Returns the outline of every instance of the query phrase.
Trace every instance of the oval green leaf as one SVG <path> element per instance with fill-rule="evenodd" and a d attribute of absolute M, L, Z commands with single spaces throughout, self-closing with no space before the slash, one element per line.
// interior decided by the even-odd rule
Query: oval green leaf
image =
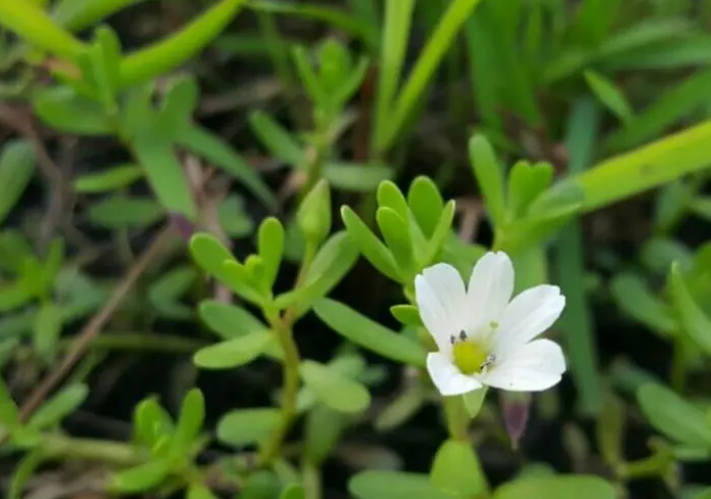
<path fill-rule="evenodd" d="M 306 385 L 322 403 L 336 411 L 348 413 L 357 413 L 367 409 L 370 403 L 370 395 L 366 388 L 359 383 L 345 376 L 336 370 L 316 362 L 307 360 L 302 362 L 300 366 L 300 373 Z"/>
<path fill-rule="evenodd" d="M 666 436 L 676 442 L 697 448 L 706 448 L 711 447 L 711 429 L 703 412 L 695 406 L 682 398 L 673 391 L 659 384 L 648 383 L 641 386 L 637 391 L 637 400 L 648 421 L 659 431 Z"/>
<path fill-rule="evenodd" d="M 348 488 L 350 493 L 358 499 L 454 499 L 451 493 L 440 490 L 430 482 L 429 475 L 389 471 L 366 471 L 356 475 L 349 481 Z"/>
<path fill-rule="evenodd" d="M 205 369 L 225 369 L 237 367 L 250 362 L 264 352 L 271 339 L 270 335 L 261 332 L 257 332 L 235 339 L 226 341 L 203 348 L 194 355 L 193 361 L 199 367 Z"/>
<path fill-rule="evenodd" d="M 221 418 L 217 426 L 217 437 L 219 441 L 226 444 L 238 447 L 250 444 L 263 442 L 277 426 L 280 421 L 280 411 L 273 408 L 257 408 L 249 409 L 235 410 L 227 413 Z"/>
<path fill-rule="evenodd" d="M 421 345 L 367 318 L 346 305 L 331 299 L 325 298 L 318 301 L 314 307 L 315 314 L 332 329 L 354 343 L 393 360 L 420 367 L 424 367 L 427 352 Z"/>
<path fill-rule="evenodd" d="M 547 477 L 543 476 L 524 478 L 510 482 L 498 488 L 493 496 L 493 499 L 530 499 L 535 498 L 558 499 L 614 499 L 618 496 L 613 486 L 601 478 L 593 476 L 576 475 L 565 476 L 559 475 Z"/>

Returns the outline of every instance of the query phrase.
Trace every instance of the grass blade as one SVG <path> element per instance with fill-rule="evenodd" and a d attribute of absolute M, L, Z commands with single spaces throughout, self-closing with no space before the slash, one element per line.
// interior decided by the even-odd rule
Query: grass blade
<path fill-rule="evenodd" d="M 583 242 L 582 230 L 578 220 L 574 220 L 561 231 L 556 249 L 555 268 L 558 282 L 566 298 L 566 307 L 557 325 L 564 333 L 571 372 L 579 393 L 579 410 L 585 415 L 594 415 L 600 410 L 602 398 L 602 389 L 596 344 L 594 340 L 593 323 L 581 277 L 584 273 Z M 571 173 L 578 173 L 591 163 L 600 123 L 600 108 L 590 97 L 577 102 L 570 116 L 565 144 L 571 155 L 569 166 Z"/>
<path fill-rule="evenodd" d="M 430 79 L 464 23 L 481 0 L 455 0 L 449 6 L 419 57 L 394 106 L 394 113 L 386 131 L 376 143 L 377 150 L 386 150 L 396 138 L 398 133 L 421 97 Z"/>

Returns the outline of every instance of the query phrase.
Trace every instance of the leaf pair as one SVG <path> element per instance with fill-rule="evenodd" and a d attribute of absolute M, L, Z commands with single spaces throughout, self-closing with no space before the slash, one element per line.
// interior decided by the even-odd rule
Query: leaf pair
<path fill-rule="evenodd" d="M 488 212 L 497 234 L 499 247 L 509 252 L 531 245 L 543 239 L 559 228 L 582 207 L 582 190 L 574 181 L 563 182 L 551 187 L 554 172 L 552 166 L 546 163 L 539 163 L 532 165 L 521 160 L 513 166 L 507 178 L 490 144 L 483 136 L 475 135 L 469 140 L 469 152 L 471 164 Z"/>
<path fill-rule="evenodd" d="M 135 409 L 133 419 L 134 442 L 147 446 L 150 452 L 149 460 L 144 464 L 117 473 L 113 476 L 109 486 L 112 491 L 128 494 L 144 492 L 158 487 L 172 474 L 181 475 L 187 467 L 192 464 L 192 458 L 197 449 L 198 440 L 205 416 L 205 407 L 203 395 L 198 389 L 192 389 L 186 396 L 181 407 L 177 423 L 174 423 L 169 415 L 154 398 L 143 400 Z"/>
<path fill-rule="evenodd" d="M 384 241 L 380 240 L 367 226 L 351 208 L 344 206 L 341 211 L 343 221 L 349 234 L 364 256 L 380 273 L 410 288 L 416 274 L 436 260 L 450 231 L 454 215 L 454 202 L 450 201 L 445 205 L 437 188 L 431 180 L 425 177 L 419 177 L 412 183 L 406 199 L 394 183 L 387 181 L 381 182 L 377 192 L 378 208 L 376 214 L 376 220 Z"/>

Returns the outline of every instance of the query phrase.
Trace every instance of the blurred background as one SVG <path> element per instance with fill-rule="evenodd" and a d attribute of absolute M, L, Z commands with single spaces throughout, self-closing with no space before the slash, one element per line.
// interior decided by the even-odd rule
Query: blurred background
<path fill-rule="evenodd" d="M 209 435 L 230 410 L 273 405 L 281 380 L 281 366 L 265 356 L 240 369 L 205 372 L 191 362 L 194 351 L 231 335 L 230 327 L 207 321 L 198 304 L 205 299 L 225 300 L 230 291 L 207 280 L 186 249 L 195 232 L 212 232 L 240 261 L 258 250 L 258 226 L 268 216 L 279 218 L 286 228 L 284 259 L 273 288 L 278 294 L 292 289 L 306 248 L 295 213 L 309 191 L 323 179 L 330 185 L 333 230 L 344 230 L 340 207 L 348 204 L 373 228 L 379 184 L 390 179 L 405 192 L 417 177 L 430 177 L 445 200 L 457 200 L 452 231 L 445 253 L 461 269 L 467 269 L 504 231 L 491 216 L 480 173 L 472 169 L 468 140 L 474 134 L 485 136 L 497 155 L 502 176 L 518 161 L 549 165 L 555 186 L 577 181 L 582 191 L 540 235 L 518 226 L 507 250 L 536 257 L 516 262 L 563 289 L 569 305 L 552 333 L 564 345 L 570 369 L 559 388 L 533 397 L 524 434 L 512 446 L 510 402 L 494 393 L 470 431 L 488 481 L 494 487 L 524 472 L 594 474 L 613 482 L 620 498 L 706 498 L 711 440 L 708 414 L 711 290 L 711 202 L 706 183 L 711 156 L 711 2 L 703 0 L 357 0 L 342 1 L 230 0 L 0 0 L 0 363 L 5 384 L 25 421 L 63 387 L 71 389 L 43 426 L 78 439 L 131 441 L 137 404 L 154 396 L 175 416 L 188 389 L 198 385 L 206 401 L 204 431 Z M 322 362 L 356 351 L 373 402 L 364 416 L 342 423 L 320 466 L 324 498 L 348 497 L 348 479 L 367 468 L 426 473 L 447 432 L 436 404 L 418 388 L 417 371 L 346 342 L 312 313 L 295 324 L 294 335 L 302 357 Z M 0 476 L 8 498 L 103 498 L 105 474 L 123 461 L 92 455 L 79 467 L 66 446 L 35 461 L 26 459 L 29 442 L 9 444 L 3 436 Z M 328 294 L 389 329 L 403 328 L 389 308 L 402 301 L 402 288 L 361 257 Z M 251 448 L 246 440 L 218 438 L 203 447 L 196 460 L 206 465 Z M 289 437 L 284 456 L 299 456 L 304 429 L 299 423 Z M 228 489 L 224 497 L 279 497 L 271 493 Z M 664 395 L 638 390 L 649 381 L 665 385 Z M 522 211 L 520 223 L 538 220 Z"/>

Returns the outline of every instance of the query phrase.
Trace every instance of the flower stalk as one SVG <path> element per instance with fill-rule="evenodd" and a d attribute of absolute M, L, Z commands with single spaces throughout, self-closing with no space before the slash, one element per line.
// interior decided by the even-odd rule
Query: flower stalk
<path fill-rule="evenodd" d="M 282 444 L 297 414 L 297 398 L 300 380 L 299 369 L 301 360 L 299 351 L 293 336 L 293 325 L 297 318 L 297 303 L 288 308 L 280 317 L 275 311 L 265 309 L 265 314 L 273 328 L 284 354 L 283 363 L 283 385 L 280 423 L 260 452 L 260 462 L 268 463 L 278 456 Z M 298 290 L 304 285 L 307 273 L 316 255 L 317 245 L 311 241 L 307 240 L 304 256 L 293 289 Z"/>

